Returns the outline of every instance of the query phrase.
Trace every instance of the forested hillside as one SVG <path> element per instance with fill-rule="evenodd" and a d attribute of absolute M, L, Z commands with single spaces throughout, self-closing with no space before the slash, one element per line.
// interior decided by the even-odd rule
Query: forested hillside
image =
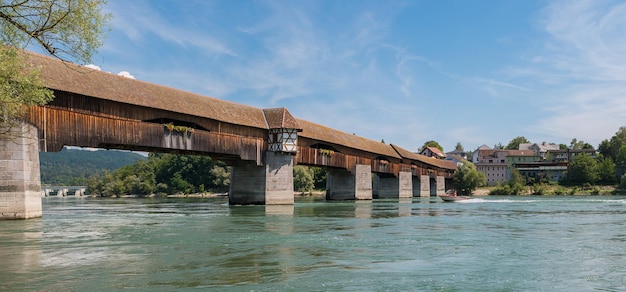
<path fill-rule="evenodd" d="M 102 175 L 105 170 L 109 171 L 113 171 L 127 165 L 133 164 L 137 161 L 146 159 L 148 158 L 136 153 L 111 150 L 106 150 L 88 151 L 76 149 L 69 149 L 65 148 L 59 152 L 40 152 L 41 178 L 42 185 L 87 185 L 89 177 L 96 175 Z"/>

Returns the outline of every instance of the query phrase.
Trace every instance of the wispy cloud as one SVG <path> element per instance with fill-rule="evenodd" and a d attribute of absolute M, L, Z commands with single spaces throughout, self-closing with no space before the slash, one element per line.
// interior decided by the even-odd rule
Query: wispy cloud
<path fill-rule="evenodd" d="M 551 4 L 543 12 L 542 23 L 548 38 L 541 56 L 535 59 L 537 67 L 526 72 L 540 73 L 535 75 L 537 87 L 543 91 L 541 104 L 550 114 L 533 127 L 535 131 L 557 137 L 587 139 L 596 145 L 603 139 L 610 138 L 626 119 L 626 104 L 624 100 L 626 93 L 626 57 L 626 34 L 626 3 L 610 1 L 559 1 Z"/>
<path fill-rule="evenodd" d="M 165 41 L 174 43 L 181 46 L 194 46 L 215 54 L 222 54 L 236 56 L 235 52 L 229 48 L 226 44 L 214 37 L 206 27 L 195 25 L 192 17 L 181 17 L 175 20 L 178 22 L 191 22 L 191 25 L 181 26 L 181 23 L 172 22 L 173 19 L 164 17 L 150 5 L 144 1 L 114 1 L 106 8 L 112 11 L 115 17 L 113 19 L 113 28 L 121 30 L 132 42 L 141 42 L 150 34 L 155 35 Z"/>

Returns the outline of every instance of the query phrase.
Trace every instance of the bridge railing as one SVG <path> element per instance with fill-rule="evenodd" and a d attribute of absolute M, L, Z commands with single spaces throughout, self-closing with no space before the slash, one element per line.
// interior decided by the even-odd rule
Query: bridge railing
<path fill-rule="evenodd" d="M 368 165 L 372 163 L 372 159 L 354 156 L 328 150 L 297 146 L 296 164 L 341 168 L 349 170 L 352 170 L 356 164 L 363 164 Z"/>
<path fill-rule="evenodd" d="M 297 146 L 297 153 L 296 164 L 341 168 L 352 171 L 356 165 L 371 165 L 371 171 L 375 173 L 385 173 L 398 174 L 403 167 L 401 164 L 389 162 L 385 160 L 373 159 L 350 155 L 345 154 L 328 150 Z"/>

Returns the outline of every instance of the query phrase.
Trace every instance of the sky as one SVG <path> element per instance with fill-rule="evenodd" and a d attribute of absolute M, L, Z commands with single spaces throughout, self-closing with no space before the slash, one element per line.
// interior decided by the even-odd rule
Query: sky
<path fill-rule="evenodd" d="M 519 0 L 434 1 L 302 0 L 188 0 L 182 1 L 110 0 L 104 9 L 113 16 L 103 45 L 93 57 L 93 64 L 108 72 L 127 72 L 136 79 L 260 108 L 286 107 L 293 116 L 349 133 L 416 151 L 427 141 L 435 140 L 447 151 L 452 151 L 458 142 L 468 151 L 484 145 L 506 144 L 516 136 L 523 136 L 534 143 L 548 142 L 569 145 L 573 137 L 596 146 L 603 140 L 611 138 L 626 121 L 626 2 L 597 0 L 557 1 Z"/>

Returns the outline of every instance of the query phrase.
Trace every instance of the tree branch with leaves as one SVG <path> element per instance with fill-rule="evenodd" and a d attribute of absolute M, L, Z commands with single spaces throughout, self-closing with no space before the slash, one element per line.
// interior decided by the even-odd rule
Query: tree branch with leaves
<path fill-rule="evenodd" d="M 103 43 L 103 31 L 108 28 L 109 15 L 101 12 L 106 0 L 0 0 L 0 135 L 5 135 L 9 133 L 11 128 L 20 121 L 29 106 L 45 104 L 53 99 L 53 95 L 51 91 L 45 88 L 43 82 L 40 78 L 40 69 L 29 65 L 27 59 L 20 51 L 29 48 L 40 48 L 52 56 L 66 62 L 88 63 L 95 52 Z"/>

